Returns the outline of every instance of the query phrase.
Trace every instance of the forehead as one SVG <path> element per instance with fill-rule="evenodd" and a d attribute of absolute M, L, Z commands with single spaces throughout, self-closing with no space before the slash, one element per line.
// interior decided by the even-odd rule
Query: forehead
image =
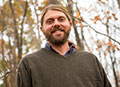
<path fill-rule="evenodd" d="M 46 20 L 50 18 L 56 18 L 62 16 L 66 18 L 67 18 L 65 14 L 63 12 L 55 10 L 50 10 L 48 11 L 47 11 L 44 17 L 44 20 Z"/>

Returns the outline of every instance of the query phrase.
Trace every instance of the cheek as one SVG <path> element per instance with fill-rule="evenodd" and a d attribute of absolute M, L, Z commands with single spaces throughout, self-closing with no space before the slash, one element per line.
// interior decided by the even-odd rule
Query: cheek
<path fill-rule="evenodd" d="M 51 31 L 52 27 L 51 25 L 44 25 L 45 32 L 46 31 Z"/>
<path fill-rule="evenodd" d="M 64 23 L 66 24 L 62 24 L 62 25 L 65 29 L 70 30 L 71 29 L 71 25 L 68 23 Z"/>

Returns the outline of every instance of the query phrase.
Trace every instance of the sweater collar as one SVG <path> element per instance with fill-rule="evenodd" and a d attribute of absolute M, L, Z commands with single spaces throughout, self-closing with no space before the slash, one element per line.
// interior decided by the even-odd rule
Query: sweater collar
<path fill-rule="evenodd" d="M 76 50 L 74 46 L 74 45 L 69 43 L 70 48 L 64 55 L 64 56 L 68 56 L 70 54 L 74 53 Z M 59 54 L 59 53 L 55 51 L 49 43 L 46 43 L 45 46 L 45 48 Z"/>

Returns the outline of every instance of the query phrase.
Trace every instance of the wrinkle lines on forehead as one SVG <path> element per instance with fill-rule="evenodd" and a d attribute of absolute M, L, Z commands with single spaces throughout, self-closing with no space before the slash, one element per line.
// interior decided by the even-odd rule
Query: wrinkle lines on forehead
<path fill-rule="evenodd" d="M 43 25 L 46 21 L 46 20 L 59 18 L 62 17 L 66 19 L 67 20 L 68 20 L 67 16 L 62 12 L 60 11 L 54 10 L 51 10 L 47 11 L 44 17 Z"/>

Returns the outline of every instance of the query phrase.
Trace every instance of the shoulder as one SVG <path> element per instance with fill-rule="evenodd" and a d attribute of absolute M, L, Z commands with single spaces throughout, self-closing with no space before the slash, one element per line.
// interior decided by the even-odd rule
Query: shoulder
<path fill-rule="evenodd" d="M 83 56 L 96 57 L 93 53 L 86 51 L 80 50 L 75 51 L 77 52 L 77 55 Z"/>
<path fill-rule="evenodd" d="M 88 64 L 94 65 L 96 67 L 102 67 L 102 66 L 100 62 L 96 56 L 92 53 L 87 51 L 77 51 L 77 55 L 76 56 L 78 55 L 81 61 L 84 61 Z"/>
<path fill-rule="evenodd" d="M 44 50 L 45 52 L 44 48 L 41 48 L 41 49 L 34 52 L 26 55 L 21 59 L 19 63 L 27 63 L 38 59 L 39 57 L 39 59 L 43 57 L 41 56 L 45 56 L 42 54 L 45 54 Z"/>
<path fill-rule="evenodd" d="M 92 53 L 87 51 L 77 50 L 76 52 L 76 56 L 77 56 L 81 59 L 88 61 L 92 61 L 93 62 L 98 61 L 98 58 Z"/>

